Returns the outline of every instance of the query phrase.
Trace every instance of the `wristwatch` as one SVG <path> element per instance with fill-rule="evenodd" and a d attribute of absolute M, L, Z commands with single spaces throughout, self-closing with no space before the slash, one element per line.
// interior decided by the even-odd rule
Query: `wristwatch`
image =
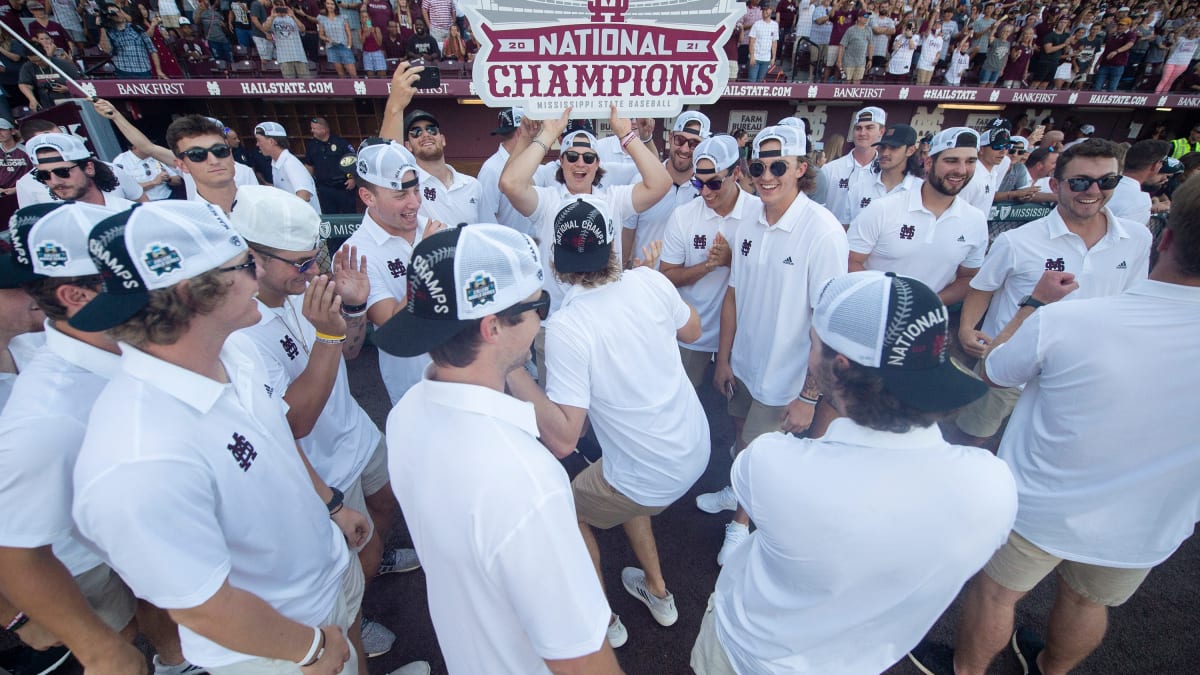
<path fill-rule="evenodd" d="M 1046 303 L 1033 298 L 1032 295 L 1027 295 L 1019 302 L 1019 307 L 1030 307 L 1036 309 L 1045 306 Z"/>

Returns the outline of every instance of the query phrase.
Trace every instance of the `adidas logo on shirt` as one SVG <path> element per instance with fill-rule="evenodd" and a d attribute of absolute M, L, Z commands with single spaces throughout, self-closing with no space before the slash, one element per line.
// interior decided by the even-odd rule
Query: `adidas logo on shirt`
<path fill-rule="evenodd" d="M 958 239 L 957 237 L 957 242 L 966 242 L 965 237 L 964 235 L 959 235 Z"/>
<path fill-rule="evenodd" d="M 1118 264 L 1116 268 L 1116 269 L 1123 270 L 1127 269 L 1127 262 L 1123 260 L 1123 261 Z"/>
<path fill-rule="evenodd" d="M 794 264 L 791 257 L 789 256 L 783 260 L 783 264 L 788 265 L 794 265 Z"/>

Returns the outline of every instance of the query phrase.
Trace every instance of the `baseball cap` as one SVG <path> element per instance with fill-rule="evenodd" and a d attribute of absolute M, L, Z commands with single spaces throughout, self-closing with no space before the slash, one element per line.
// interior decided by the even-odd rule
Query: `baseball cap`
<path fill-rule="evenodd" d="M 990 128 L 981 133 L 979 139 L 979 147 L 990 146 L 999 143 L 1007 143 L 1012 139 L 1009 131 L 1005 129 L 994 129 Z"/>
<path fill-rule="evenodd" d="M 561 203 L 554 218 L 553 243 L 554 267 L 558 272 L 592 272 L 604 269 L 609 263 L 614 237 L 614 223 L 606 202 L 591 195 L 572 195 Z"/>
<path fill-rule="evenodd" d="M 6 129 L 10 130 L 15 129 L 14 123 L 6 118 L 0 117 L 0 129 Z"/>
<path fill-rule="evenodd" d="M 711 123 L 708 117 L 702 113 L 697 111 L 685 111 L 676 118 L 672 127 L 672 133 L 689 133 L 698 135 L 700 138 L 705 139 L 711 136 Z M 698 123 L 699 129 L 694 129 Z"/>
<path fill-rule="evenodd" d="M 562 134 L 563 137 L 577 131 L 585 131 L 594 136 L 595 132 L 594 125 L 590 119 L 570 119 Z"/>
<path fill-rule="evenodd" d="M 489 133 L 492 135 L 502 135 L 510 133 L 517 130 L 524 116 L 524 112 L 522 108 L 518 107 L 511 107 L 502 110 L 498 116 L 499 126 Z"/>
<path fill-rule="evenodd" d="M 880 141 L 873 144 L 873 146 L 903 147 L 917 144 L 917 135 L 915 130 L 909 125 L 898 124 L 888 127 L 885 132 Z"/>
<path fill-rule="evenodd" d="M 1012 128 L 1012 124 L 1008 119 L 1001 117 L 994 117 L 986 125 L 988 129 L 1003 129 L 1011 132 Z"/>
<path fill-rule="evenodd" d="M 760 150 L 762 144 L 769 140 L 776 140 L 782 145 L 778 155 L 772 153 L 766 156 L 804 156 L 807 152 L 806 138 L 802 129 L 796 126 L 789 126 L 778 125 L 766 127 L 757 133 L 753 141 L 752 150 L 752 159 L 758 159 L 762 157 Z"/>
<path fill-rule="evenodd" d="M 705 159 L 713 162 L 715 172 L 722 172 L 738 164 L 740 156 L 737 140 L 726 133 L 712 136 L 701 141 L 694 150 L 692 160 L 693 170 L 699 172 L 697 166 L 700 160 Z"/>
<path fill-rule="evenodd" d="M 63 203 L 53 202 L 33 205 L 19 209 L 10 219 L 8 229 L 0 233 L 0 289 L 15 289 L 42 277 L 33 272 L 32 259 L 23 238 L 30 227 L 46 214 L 60 207 Z"/>
<path fill-rule="evenodd" d="M 90 232 L 88 244 L 89 252 L 104 281 L 104 290 L 68 321 L 72 327 L 89 332 L 97 332 L 115 327 L 129 320 L 148 304 L 151 291 L 166 288 L 214 269 L 247 250 L 245 242 L 220 211 L 210 204 L 190 201 L 166 200 L 140 204 L 102 220 Z"/>
<path fill-rule="evenodd" d="M 563 136 L 560 145 L 560 149 L 565 149 L 571 146 L 580 146 L 592 148 L 596 147 L 598 141 L 594 135 L 588 131 L 584 130 L 577 130 L 568 133 Z"/>
<path fill-rule="evenodd" d="M 358 151 L 356 169 L 358 177 L 376 186 L 398 190 L 411 188 L 419 182 L 419 175 L 415 159 L 411 153 L 399 143 L 389 141 L 372 145 L 363 144 Z M 403 176 L 410 171 L 414 173 L 412 179 L 405 181 Z"/>
<path fill-rule="evenodd" d="M 1085 124 L 1080 127 L 1080 133 L 1089 136 L 1094 134 L 1096 130 L 1093 124 Z"/>
<path fill-rule="evenodd" d="M 1132 24 L 1132 19 L 1128 17 L 1125 17 L 1118 20 L 1118 26 L 1126 26 Z"/>
<path fill-rule="evenodd" d="M 269 121 L 258 124 L 254 129 L 254 134 L 277 138 L 286 138 L 287 134 L 283 126 L 276 122 Z"/>
<path fill-rule="evenodd" d="M 320 218 L 308 203 L 291 193 L 271 186 L 253 185 L 238 186 L 233 209 L 228 217 L 231 223 L 247 242 L 291 252 L 311 251 L 319 245 Z"/>
<path fill-rule="evenodd" d="M 1168 156 L 1163 159 L 1159 172 L 1160 174 L 1169 175 L 1174 175 L 1183 173 L 1184 169 L 1183 163 L 1178 159 Z"/>
<path fill-rule="evenodd" d="M 26 3 L 26 8 L 30 10 L 37 9 L 45 9 L 45 7 L 42 3 L 37 0 L 31 0 Z"/>
<path fill-rule="evenodd" d="M 422 120 L 427 121 L 433 125 L 438 126 L 438 120 L 431 114 L 422 110 L 414 109 L 405 116 L 404 121 L 404 133 L 406 137 L 410 129 L 415 123 Z"/>
<path fill-rule="evenodd" d="M 37 278 L 52 277 L 59 278 L 92 276 L 100 273 L 89 254 L 88 237 L 95 224 L 114 214 L 111 210 L 90 204 L 75 202 L 34 205 L 17 210 L 11 221 L 13 251 L 12 258 L 17 267 L 28 272 L 30 281 Z"/>
<path fill-rule="evenodd" d="M 929 155 L 933 156 L 945 150 L 967 147 L 977 149 L 980 145 L 980 135 L 975 131 L 967 127 L 952 127 L 943 130 L 936 134 L 930 142 Z"/>
<path fill-rule="evenodd" d="M 886 125 L 887 116 L 885 111 L 881 108 L 873 106 L 868 106 L 856 112 L 853 118 L 852 126 L 860 122 L 875 122 L 882 126 Z"/>
<path fill-rule="evenodd" d="M 496 224 L 474 224 L 437 232 L 416 244 L 408 271 L 407 305 L 374 332 L 372 340 L 383 351 L 397 356 L 410 357 L 426 353 L 451 339 L 474 321 L 514 306 L 542 288 L 544 277 L 536 243 L 530 237 L 511 228 Z"/>
<path fill-rule="evenodd" d="M 799 128 L 803 131 L 805 128 L 805 124 L 803 120 L 797 117 L 791 116 L 780 119 L 776 124 L 776 126 L 791 126 Z"/>
<path fill-rule="evenodd" d="M 983 396 L 988 386 L 954 360 L 949 354 L 949 313 L 937 294 L 918 280 L 893 274 L 872 270 L 841 275 L 825 283 L 814 310 L 812 325 L 822 342 L 854 362 L 877 371 L 886 390 L 901 401 L 922 411 L 943 412 L 959 408 Z"/>
<path fill-rule="evenodd" d="M 92 154 L 87 148 L 83 140 L 76 136 L 62 133 L 53 132 L 37 135 L 26 142 L 27 153 L 37 164 L 61 161 L 79 161 L 92 158 Z M 39 158 L 38 153 L 43 150 L 52 150 L 56 152 L 59 158 L 49 157 Z"/>

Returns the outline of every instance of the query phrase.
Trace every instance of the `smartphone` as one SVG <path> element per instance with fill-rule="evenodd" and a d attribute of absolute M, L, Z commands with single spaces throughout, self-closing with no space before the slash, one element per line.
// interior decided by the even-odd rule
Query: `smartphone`
<path fill-rule="evenodd" d="M 1031 135 L 1036 135 L 1040 133 L 1044 133 L 1045 125 L 1041 124 L 1036 125 Z"/>
<path fill-rule="evenodd" d="M 432 65 L 420 60 L 416 65 L 420 65 L 426 68 L 419 74 L 419 78 L 415 86 L 418 89 L 435 89 L 441 87 L 440 72 L 436 65 Z"/>
<path fill-rule="evenodd" d="M 287 9 L 284 7 L 275 7 L 274 9 L 274 13 L 278 14 L 283 15 L 287 13 Z"/>

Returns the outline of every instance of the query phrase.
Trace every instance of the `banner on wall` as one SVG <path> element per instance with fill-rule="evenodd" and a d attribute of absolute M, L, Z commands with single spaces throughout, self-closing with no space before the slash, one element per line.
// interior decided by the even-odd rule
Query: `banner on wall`
<path fill-rule="evenodd" d="M 480 47 L 472 72 L 475 93 L 490 107 L 522 106 L 531 119 L 554 118 L 570 105 L 573 117 L 608 118 L 611 105 L 616 105 L 621 116 L 674 118 L 685 105 L 714 103 L 724 92 L 730 75 L 724 45 L 745 8 L 733 0 L 464 0 L 461 5 L 471 22 Z"/>

